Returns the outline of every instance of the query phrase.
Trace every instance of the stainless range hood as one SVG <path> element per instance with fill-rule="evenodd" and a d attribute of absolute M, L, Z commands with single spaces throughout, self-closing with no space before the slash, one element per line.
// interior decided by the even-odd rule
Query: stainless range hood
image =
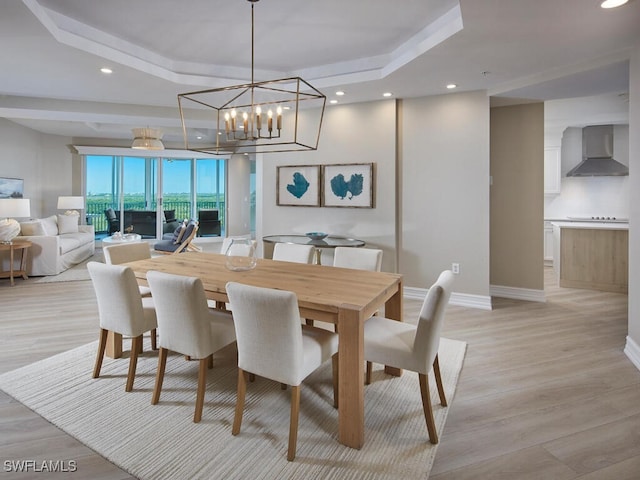
<path fill-rule="evenodd" d="M 585 126 L 582 131 L 582 156 L 583 160 L 565 175 L 568 177 L 597 176 L 621 176 L 628 175 L 629 171 L 628 167 L 612 158 L 613 152 L 613 125 Z"/>

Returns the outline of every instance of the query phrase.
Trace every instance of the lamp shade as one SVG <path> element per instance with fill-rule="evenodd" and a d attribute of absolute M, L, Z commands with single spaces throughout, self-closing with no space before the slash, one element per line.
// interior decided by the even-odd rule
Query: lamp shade
<path fill-rule="evenodd" d="M 158 129 L 146 128 L 134 128 L 133 130 L 134 140 L 132 146 L 133 149 L 150 150 L 164 150 L 164 146 L 161 140 L 163 135 L 162 131 Z"/>
<path fill-rule="evenodd" d="M 30 199 L 14 198 L 9 198 L 7 199 L 0 199 L 0 218 L 22 218 L 31 216 L 30 209 Z"/>
<path fill-rule="evenodd" d="M 69 209 L 73 210 L 78 209 L 84 209 L 84 197 L 80 196 L 59 196 L 58 199 L 57 208 L 62 210 Z"/>

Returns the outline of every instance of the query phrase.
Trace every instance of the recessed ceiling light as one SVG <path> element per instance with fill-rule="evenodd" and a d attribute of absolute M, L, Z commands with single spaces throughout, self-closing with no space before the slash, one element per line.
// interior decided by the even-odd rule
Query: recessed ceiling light
<path fill-rule="evenodd" d="M 337 104 L 338 102 L 337 100 L 333 99 L 332 101 L 331 99 L 329 103 L 332 104 Z"/>
<path fill-rule="evenodd" d="M 609 9 L 610 8 L 614 8 L 623 5 L 629 1 L 627 0 L 604 0 L 601 4 L 601 8 Z"/>
<path fill-rule="evenodd" d="M 204 137 L 202 135 L 198 135 L 197 134 L 196 139 L 200 140 Z M 219 132 L 218 132 L 219 134 L 221 133 Z"/>
<path fill-rule="evenodd" d="M 451 83 L 453 84 L 449 84 L 445 87 L 448 89 L 453 89 L 457 88 L 457 84 L 455 84 Z"/>
<path fill-rule="evenodd" d="M 337 91 L 334 93 L 338 96 L 342 96 L 346 93 L 343 91 Z"/>
<path fill-rule="evenodd" d="M 104 67 L 100 69 L 101 72 L 105 74 L 109 74 L 113 73 L 112 69 L 111 69 L 107 67 Z"/>
<path fill-rule="evenodd" d="M 393 94 L 390 92 L 385 92 L 384 94 L 383 92 L 383 97 L 391 97 Z"/>

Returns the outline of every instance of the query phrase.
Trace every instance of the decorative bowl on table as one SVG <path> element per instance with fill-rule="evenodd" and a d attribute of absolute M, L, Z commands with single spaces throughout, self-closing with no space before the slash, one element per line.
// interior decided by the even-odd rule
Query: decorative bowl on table
<path fill-rule="evenodd" d="M 304 234 L 312 240 L 317 241 L 322 240 L 328 236 L 328 233 L 320 232 L 307 232 L 309 233 Z"/>

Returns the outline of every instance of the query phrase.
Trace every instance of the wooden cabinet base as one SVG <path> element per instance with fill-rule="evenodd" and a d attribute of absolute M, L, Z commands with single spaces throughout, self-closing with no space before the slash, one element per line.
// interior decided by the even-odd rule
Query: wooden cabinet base
<path fill-rule="evenodd" d="M 562 228 L 561 236 L 560 269 L 560 279 L 559 283 L 561 287 L 590 289 L 621 293 L 628 293 L 628 231 L 624 230 Z"/>

